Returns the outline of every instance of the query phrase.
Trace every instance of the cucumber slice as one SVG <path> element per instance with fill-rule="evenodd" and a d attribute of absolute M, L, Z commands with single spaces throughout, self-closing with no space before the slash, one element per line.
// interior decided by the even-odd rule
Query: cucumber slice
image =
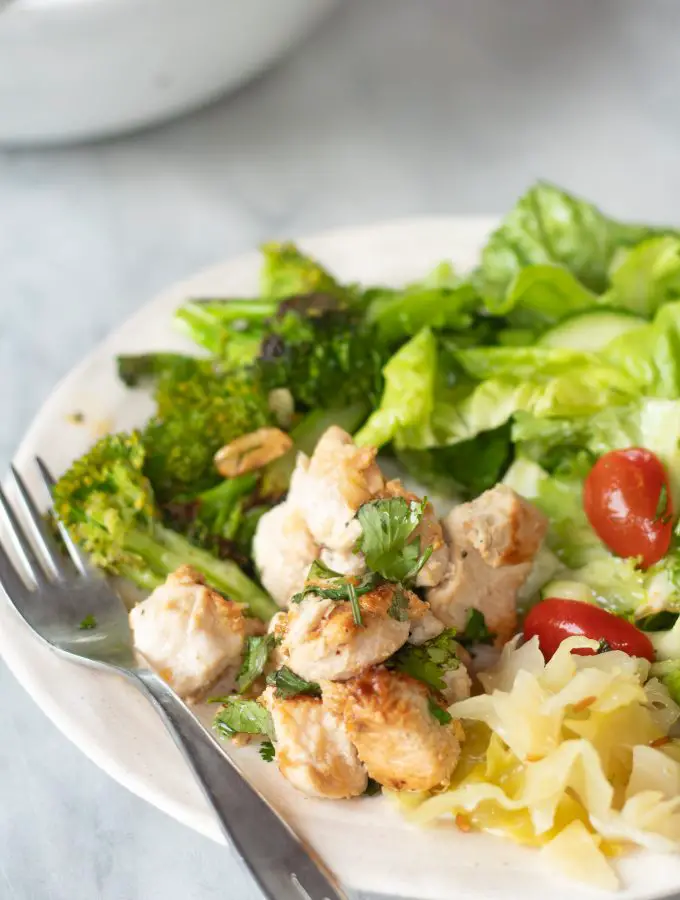
<path fill-rule="evenodd" d="M 572 316 L 543 334 L 537 342 L 537 346 L 551 348 L 590 351 L 600 350 L 615 338 L 642 325 L 647 324 L 645 320 L 629 314 L 617 312 L 599 311 Z"/>
<path fill-rule="evenodd" d="M 561 580 L 555 580 L 545 585 L 541 591 L 542 600 L 551 597 L 556 597 L 562 599 L 566 599 L 575 600 L 587 603 L 596 604 L 595 596 L 593 592 L 586 584 L 577 581 Z"/>

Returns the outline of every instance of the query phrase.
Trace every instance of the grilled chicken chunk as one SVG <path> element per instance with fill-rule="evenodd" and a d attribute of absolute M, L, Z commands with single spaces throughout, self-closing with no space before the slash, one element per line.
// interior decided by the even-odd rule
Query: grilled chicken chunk
<path fill-rule="evenodd" d="M 274 687 L 269 687 L 261 698 L 271 713 L 276 736 L 276 758 L 281 773 L 299 790 L 310 796 L 333 799 L 347 798 L 362 794 L 367 787 L 367 774 L 348 735 L 341 719 L 319 698 L 300 695 L 287 699 L 276 698 Z"/>
<path fill-rule="evenodd" d="M 291 481 L 288 502 L 300 511 L 314 540 L 331 551 L 351 551 L 360 532 L 360 527 L 354 516 L 361 505 L 374 497 L 383 488 L 384 480 L 375 459 L 377 452 L 375 448 L 357 448 L 350 435 L 337 426 L 332 426 L 323 434 L 310 459 L 300 454 Z"/>
<path fill-rule="evenodd" d="M 303 588 L 310 565 L 319 555 L 320 549 L 313 539 L 300 512 L 287 501 L 278 505 L 263 515 L 259 521 L 253 542 L 253 554 L 262 584 L 280 606 L 286 608 L 291 597 Z"/>
<path fill-rule="evenodd" d="M 403 592 L 408 604 L 403 621 L 390 614 L 397 588 L 391 584 L 384 584 L 358 598 L 363 625 L 355 624 L 350 602 L 324 599 L 310 593 L 301 603 L 291 605 L 285 624 L 285 635 L 279 648 L 289 667 L 300 676 L 310 681 L 331 680 L 344 680 L 353 677 L 366 668 L 384 661 L 404 644 L 408 638 L 412 620 L 416 620 L 426 613 L 428 605 L 408 590 Z"/>
<path fill-rule="evenodd" d="M 344 722 L 347 732 L 370 776 L 388 788 L 395 790 L 426 791 L 448 783 L 458 761 L 463 733 L 459 723 L 453 722 L 443 725 L 431 712 L 432 697 L 426 685 L 402 673 L 390 671 L 382 666 L 364 671 L 361 675 L 346 682 L 322 682 L 324 702 Z"/>
<path fill-rule="evenodd" d="M 429 590 L 427 596 L 434 614 L 448 626 L 464 629 L 469 609 L 478 609 L 484 615 L 488 628 L 496 634 L 498 644 L 504 644 L 516 630 L 516 603 L 518 591 L 528 577 L 533 561 L 547 530 L 547 520 L 541 512 L 505 485 L 498 485 L 471 502 L 455 507 L 443 522 L 445 534 L 450 546 L 451 557 L 446 576 L 439 585 Z"/>
<path fill-rule="evenodd" d="M 198 695 L 205 690 L 230 666 L 239 665 L 247 627 L 239 604 L 225 599 L 219 594 L 206 586 L 202 575 L 188 566 L 183 566 L 174 573 L 146 599 L 133 608 L 129 617 L 135 647 L 181 697 L 188 698 Z"/>

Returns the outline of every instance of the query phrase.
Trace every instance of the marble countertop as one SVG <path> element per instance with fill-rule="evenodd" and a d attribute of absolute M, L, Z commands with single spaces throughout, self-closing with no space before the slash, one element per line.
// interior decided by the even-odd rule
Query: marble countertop
<path fill-rule="evenodd" d="M 0 383 L 4 402 L 0 454 L 3 467 L 51 387 L 95 341 L 162 287 L 204 265 L 253 247 L 267 237 L 301 235 L 329 227 L 411 215 L 492 213 L 504 209 L 534 178 L 545 177 L 592 198 L 614 214 L 643 220 L 680 221 L 680 182 L 677 86 L 680 81 L 680 6 L 672 0 L 641 4 L 635 0 L 427 0 L 348 0 L 291 58 L 229 99 L 172 124 L 116 141 L 75 148 L 0 153 Z M 239 900 L 259 896 L 227 850 L 203 839 L 123 790 L 61 736 L 0 663 L 3 724 L 0 745 L 0 896 L 5 900 Z"/>

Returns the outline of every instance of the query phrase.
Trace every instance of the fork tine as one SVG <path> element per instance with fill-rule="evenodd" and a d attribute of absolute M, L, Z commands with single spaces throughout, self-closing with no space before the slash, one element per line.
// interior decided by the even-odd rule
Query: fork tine
<path fill-rule="evenodd" d="M 81 575 L 86 576 L 90 576 L 94 573 L 87 557 L 74 542 L 68 531 L 59 518 L 55 514 L 55 518 L 61 536 L 67 549 L 69 555 L 74 565 Z M 41 475 L 43 481 L 51 498 L 53 489 L 55 484 L 55 480 L 41 457 L 36 457 L 36 463 Z"/>
<path fill-rule="evenodd" d="M 27 521 L 30 525 L 30 535 L 37 545 L 44 558 L 48 563 L 51 573 L 56 577 L 61 579 L 65 578 L 64 560 L 46 526 L 44 520 L 27 488 L 23 479 L 15 467 L 11 464 L 10 469 L 15 481 L 21 501 L 27 516 Z"/>
<path fill-rule="evenodd" d="M 46 583 L 46 576 L 41 564 L 25 534 L 19 521 L 2 488 L 0 488 L 0 504 L 9 526 L 8 531 L 11 540 L 36 584 L 40 585 Z"/>
<path fill-rule="evenodd" d="M 0 543 L 0 584 L 11 601 L 15 603 L 24 597 L 28 593 L 28 589 L 22 578 L 18 574 L 3 546 Z"/>

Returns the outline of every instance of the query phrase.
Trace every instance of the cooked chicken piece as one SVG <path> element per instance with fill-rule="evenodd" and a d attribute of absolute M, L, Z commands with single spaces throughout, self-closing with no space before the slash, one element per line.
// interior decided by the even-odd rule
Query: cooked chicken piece
<path fill-rule="evenodd" d="M 264 514 L 259 521 L 253 540 L 253 556 L 263 585 L 279 605 L 286 608 L 291 596 L 303 588 L 310 565 L 318 557 L 320 550 L 308 530 L 301 513 L 288 502 L 283 502 Z"/>
<path fill-rule="evenodd" d="M 206 586 L 202 575 L 188 566 L 182 566 L 174 573 L 146 599 L 133 608 L 129 617 L 135 647 L 181 697 L 187 698 L 196 696 L 206 689 L 230 666 L 239 664 L 244 642 L 245 622 L 240 605 L 225 599 L 219 594 Z"/>
<path fill-rule="evenodd" d="M 366 566 L 365 559 L 362 553 L 355 553 L 351 551 L 334 551 L 324 548 L 321 552 L 320 557 L 321 561 L 334 571 L 340 574 L 348 576 L 359 577 L 363 575 L 366 571 Z"/>
<path fill-rule="evenodd" d="M 445 533 L 451 547 L 451 558 L 446 577 L 442 583 L 428 591 L 428 600 L 435 615 L 447 625 L 461 629 L 465 627 L 468 611 L 473 608 L 482 612 L 490 630 L 496 634 L 498 645 L 505 643 L 516 630 L 516 601 L 518 591 L 529 575 L 533 558 L 539 548 L 547 530 L 547 520 L 541 512 L 505 485 L 498 485 L 473 501 L 455 507 L 443 523 Z"/>
<path fill-rule="evenodd" d="M 300 511 L 315 541 L 333 551 L 350 551 L 361 531 L 355 515 L 360 506 L 371 499 L 382 489 L 384 482 L 379 468 L 375 461 L 376 448 L 356 448 L 350 435 L 337 426 L 332 426 L 322 435 L 310 459 L 300 453 L 291 481 L 288 502 Z"/>
<path fill-rule="evenodd" d="M 419 645 L 438 636 L 445 629 L 445 625 L 428 609 L 424 615 L 411 623 L 411 629 L 408 642 L 415 645 Z"/>
<path fill-rule="evenodd" d="M 444 539 L 442 526 L 438 520 L 432 504 L 428 503 L 425 508 L 422 520 L 414 532 L 413 538 L 420 541 L 420 545 L 422 552 L 431 545 L 433 549 L 431 556 L 418 574 L 416 581 L 417 587 L 432 587 L 440 583 L 445 575 L 449 560 L 449 551 Z M 399 480 L 388 481 L 380 495 L 384 497 L 402 497 L 409 502 L 421 502 L 422 498 L 406 490 Z"/>
<path fill-rule="evenodd" d="M 457 721 L 443 725 L 431 713 L 432 697 L 426 685 L 404 674 L 377 667 L 365 671 L 358 677 L 342 683 L 325 681 L 322 685 L 324 701 L 344 722 L 347 732 L 370 776 L 390 789 L 399 790 L 426 791 L 448 783 L 459 758 L 462 729 Z"/>
<path fill-rule="evenodd" d="M 367 772 L 347 734 L 343 723 L 320 698 L 299 695 L 288 699 L 276 698 L 274 687 L 269 687 L 261 697 L 272 716 L 276 737 L 276 758 L 281 773 L 299 790 L 310 796 L 333 799 L 347 798 L 362 794 L 367 787 Z"/>
<path fill-rule="evenodd" d="M 470 697 L 472 688 L 472 680 L 466 666 L 461 661 L 457 668 L 448 670 L 442 674 L 442 679 L 447 686 L 441 692 L 444 699 L 449 706 L 453 703 Z"/>
<path fill-rule="evenodd" d="M 410 619 L 416 619 L 425 614 L 428 606 L 413 593 L 405 591 L 404 595 L 408 602 L 407 617 L 403 622 L 389 614 L 394 600 L 396 587 L 391 584 L 385 584 L 359 597 L 363 625 L 357 625 L 354 621 L 350 603 L 308 595 L 301 603 L 291 605 L 287 618 L 285 635 L 280 650 L 290 668 L 300 676 L 310 681 L 331 680 L 343 680 L 353 677 L 367 667 L 383 662 L 406 642 L 411 625 Z"/>

